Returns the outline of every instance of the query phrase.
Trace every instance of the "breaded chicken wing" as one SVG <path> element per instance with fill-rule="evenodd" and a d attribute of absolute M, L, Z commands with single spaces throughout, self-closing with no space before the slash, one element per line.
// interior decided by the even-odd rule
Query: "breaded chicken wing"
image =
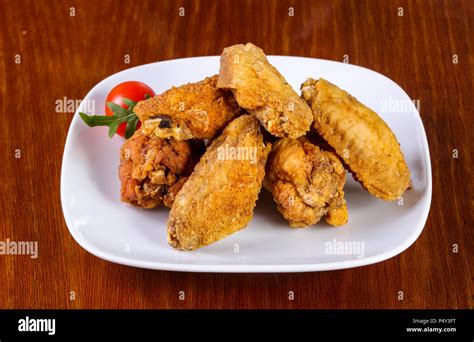
<path fill-rule="evenodd" d="M 323 79 L 315 80 L 310 78 L 301 86 L 302 95 L 311 107 L 314 115 L 314 126 L 318 132 L 335 150 L 350 170 L 355 178 L 373 195 L 385 200 L 394 200 L 400 197 L 410 185 L 410 173 L 399 144 L 395 136 L 387 124 L 373 111 L 361 103 L 355 98 L 343 90 Z"/>
<path fill-rule="evenodd" d="M 142 131 L 144 135 L 166 138 L 174 138 L 178 140 L 186 140 L 194 138 L 203 139 L 211 139 L 221 132 L 224 127 L 243 111 L 237 104 L 231 93 L 216 87 L 217 75 L 195 83 L 191 83 L 169 89 L 163 93 L 152 98 L 141 101 L 135 106 L 134 110 L 142 123 Z"/>
<path fill-rule="evenodd" d="M 191 173 L 201 154 L 202 145 L 195 141 L 177 141 L 173 139 L 168 140 L 155 137 L 146 137 L 139 129 L 133 136 L 124 143 L 121 149 L 121 162 L 119 168 L 119 176 L 121 183 L 121 201 L 145 208 L 152 208 L 164 204 L 170 208 L 175 197 L 187 178 Z"/>
<path fill-rule="evenodd" d="M 267 163 L 266 170 L 265 187 L 272 192 L 275 201 L 278 209 L 289 223 L 291 227 L 303 227 L 315 224 L 325 215 L 328 223 L 335 226 L 344 225 L 348 219 L 346 203 L 343 190 L 346 172 L 342 164 L 333 152 L 325 151 L 314 145 L 307 138 L 303 137 L 298 139 L 282 138 L 274 144 Z"/>
<path fill-rule="evenodd" d="M 258 121 L 250 115 L 243 115 L 234 120 L 226 127 L 221 135 L 213 141 L 176 197 L 169 216 L 168 225 L 168 241 L 173 247 L 183 250 L 193 250 L 208 245 L 225 237 L 245 227 L 251 219 L 265 173 L 265 165 L 271 146 L 264 143 L 262 135 L 259 131 Z"/>
<path fill-rule="evenodd" d="M 257 118 L 268 132 L 278 137 L 288 137 L 297 138 L 304 135 L 310 128 L 313 118 L 310 108 L 297 94 L 278 71 L 268 61 L 262 49 L 250 43 L 244 45 L 240 44 L 225 48 L 220 58 L 220 71 L 217 86 L 220 88 L 231 89 L 239 105 Z"/>

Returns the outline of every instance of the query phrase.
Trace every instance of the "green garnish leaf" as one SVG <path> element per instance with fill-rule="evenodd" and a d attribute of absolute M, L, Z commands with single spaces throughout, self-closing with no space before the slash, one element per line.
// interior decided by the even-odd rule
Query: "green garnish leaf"
<path fill-rule="evenodd" d="M 116 115 L 126 115 L 128 110 L 115 103 L 111 102 L 107 102 L 107 105 L 112 112 Z"/>
<path fill-rule="evenodd" d="M 134 116 L 136 117 L 132 117 L 127 123 L 125 134 L 125 138 L 127 139 L 131 137 L 133 135 L 136 130 L 138 122 L 138 117 Z"/>
<path fill-rule="evenodd" d="M 137 102 L 131 100 L 127 98 L 122 98 L 122 100 L 128 107 L 129 105 L 129 109 L 132 108 L 134 108 L 137 103 Z"/>
<path fill-rule="evenodd" d="M 123 97 L 122 100 L 129 108 L 124 108 L 117 104 L 112 102 L 107 102 L 108 108 L 113 112 L 113 116 L 97 115 L 88 115 L 82 112 L 78 113 L 86 125 L 90 127 L 103 126 L 109 126 L 108 133 L 109 137 L 112 138 L 114 134 L 116 134 L 118 128 L 122 123 L 126 122 L 125 138 L 128 139 L 136 132 L 139 120 L 138 116 L 134 112 L 134 108 L 138 102 Z M 145 100 L 151 97 L 147 94 L 145 94 Z"/>
<path fill-rule="evenodd" d="M 116 132 L 121 122 L 118 120 L 113 122 L 109 125 L 108 135 L 111 139 Z"/>

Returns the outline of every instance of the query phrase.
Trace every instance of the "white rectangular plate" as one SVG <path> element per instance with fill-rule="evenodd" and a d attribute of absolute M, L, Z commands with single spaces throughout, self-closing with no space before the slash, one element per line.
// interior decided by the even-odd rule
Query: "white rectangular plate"
<path fill-rule="evenodd" d="M 120 202 L 120 185 L 118 177 L 119 152 L 123 139 L 117 136 L 109 140 L 106 127 L 89 128 L 81 120 L 77 112 L 87 110 L 85 103 L 95 102 L 97 111 L 102 114 L 107 93 L 118 83 L 131 80 L 141 81 L 151 86 L 158 94 L 170 87 L 196 81 L 217 73 L 219 69 L 219 57 L 213 56 L 164 61 L 132 68 L 113 75 L 100 82 L 88 93 L 74 117 L 67 138 L 63 159 L 61 179 L 61 200 L 65 219 L 70 232 L 76 241 L 89 252 L 105 260 L 131 266 L 164 270 L 203 272 L 299 272 L 341 269 L 371 264 L 393 257 L 408 248 L 419 236 L 426 221 L 430 206 L 432 184 L 429 151 L 424 128 L 418 112 L 408 96 L 398 85 L 383 75 L 361 67 L 331 61 L 296 57 L 270 56 L 269 60 L 279 70 L 299 94 L 299 85 L 309 77 L 322 77 L 346 90 L 381 115 L 397 136 L 411 172 L 414 187 L 403 195 L 403 201 L 387 202 L 372 197 L 349 175 L 345 189 L 349 212 L 349 223 L 336 229 L 322 222 L 306 229 L 291 229 L 281 216 L 267 191 L 262 189 L 253 218 L 248 227 L 215 244 L 192 252 L 177 251 L 168 245 L 166 235 L 167 208 L 144 210 Z"/>

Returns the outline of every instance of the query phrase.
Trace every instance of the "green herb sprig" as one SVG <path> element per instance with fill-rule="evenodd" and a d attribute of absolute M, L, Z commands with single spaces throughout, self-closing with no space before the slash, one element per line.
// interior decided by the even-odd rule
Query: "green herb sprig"
<path fill-rule="evenodd" d="M 117 131 L 120 124 L 126 122 L 125 138 L 127 139 L 131 137 L 134 133 L 136 131 L 139 120 L 138 116 L 134 113 L 134 108 L 138 102 L 123 97 L 122 100 L 129 108 L 124 108 L 117 104 L 112 102 L 107 102 L 108 108 L 113 112 L 113 116 L 97 115 L 88 115 L 82 112 L 78 113 L 82 119 L 89 127 L 102 126 L 109 126 L 108 135 L 111 139 Z M 149 98 L 149 94 L 145 95 L 145 99 Z"/>

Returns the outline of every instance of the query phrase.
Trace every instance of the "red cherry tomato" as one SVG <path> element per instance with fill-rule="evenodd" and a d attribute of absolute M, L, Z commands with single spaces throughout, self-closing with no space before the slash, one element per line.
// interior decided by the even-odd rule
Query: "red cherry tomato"
<path fill-rule="evenodd" d="M 129 108 L 122 100 L 124 97 L 134 101 L 144 100 L 146 96 L 154 97 L 155 93 L 152 88 L 145 84 L 141 82 L 137 81 L 128 81 L 119 84 L 112 89 L 109 93 L 106 100 L 105 109 L 107 116 L 112 116 L 113 112 L 109 108 L 107 105 L 107 102 L 112 102 L 117 104 L 124 108 Z M 117 130 L 117 134 L 125 138 L 126 122 L 125 123 L 120 124 Z M 137 128 L 141 127 L 141 122 L 138 122 Z"/>

